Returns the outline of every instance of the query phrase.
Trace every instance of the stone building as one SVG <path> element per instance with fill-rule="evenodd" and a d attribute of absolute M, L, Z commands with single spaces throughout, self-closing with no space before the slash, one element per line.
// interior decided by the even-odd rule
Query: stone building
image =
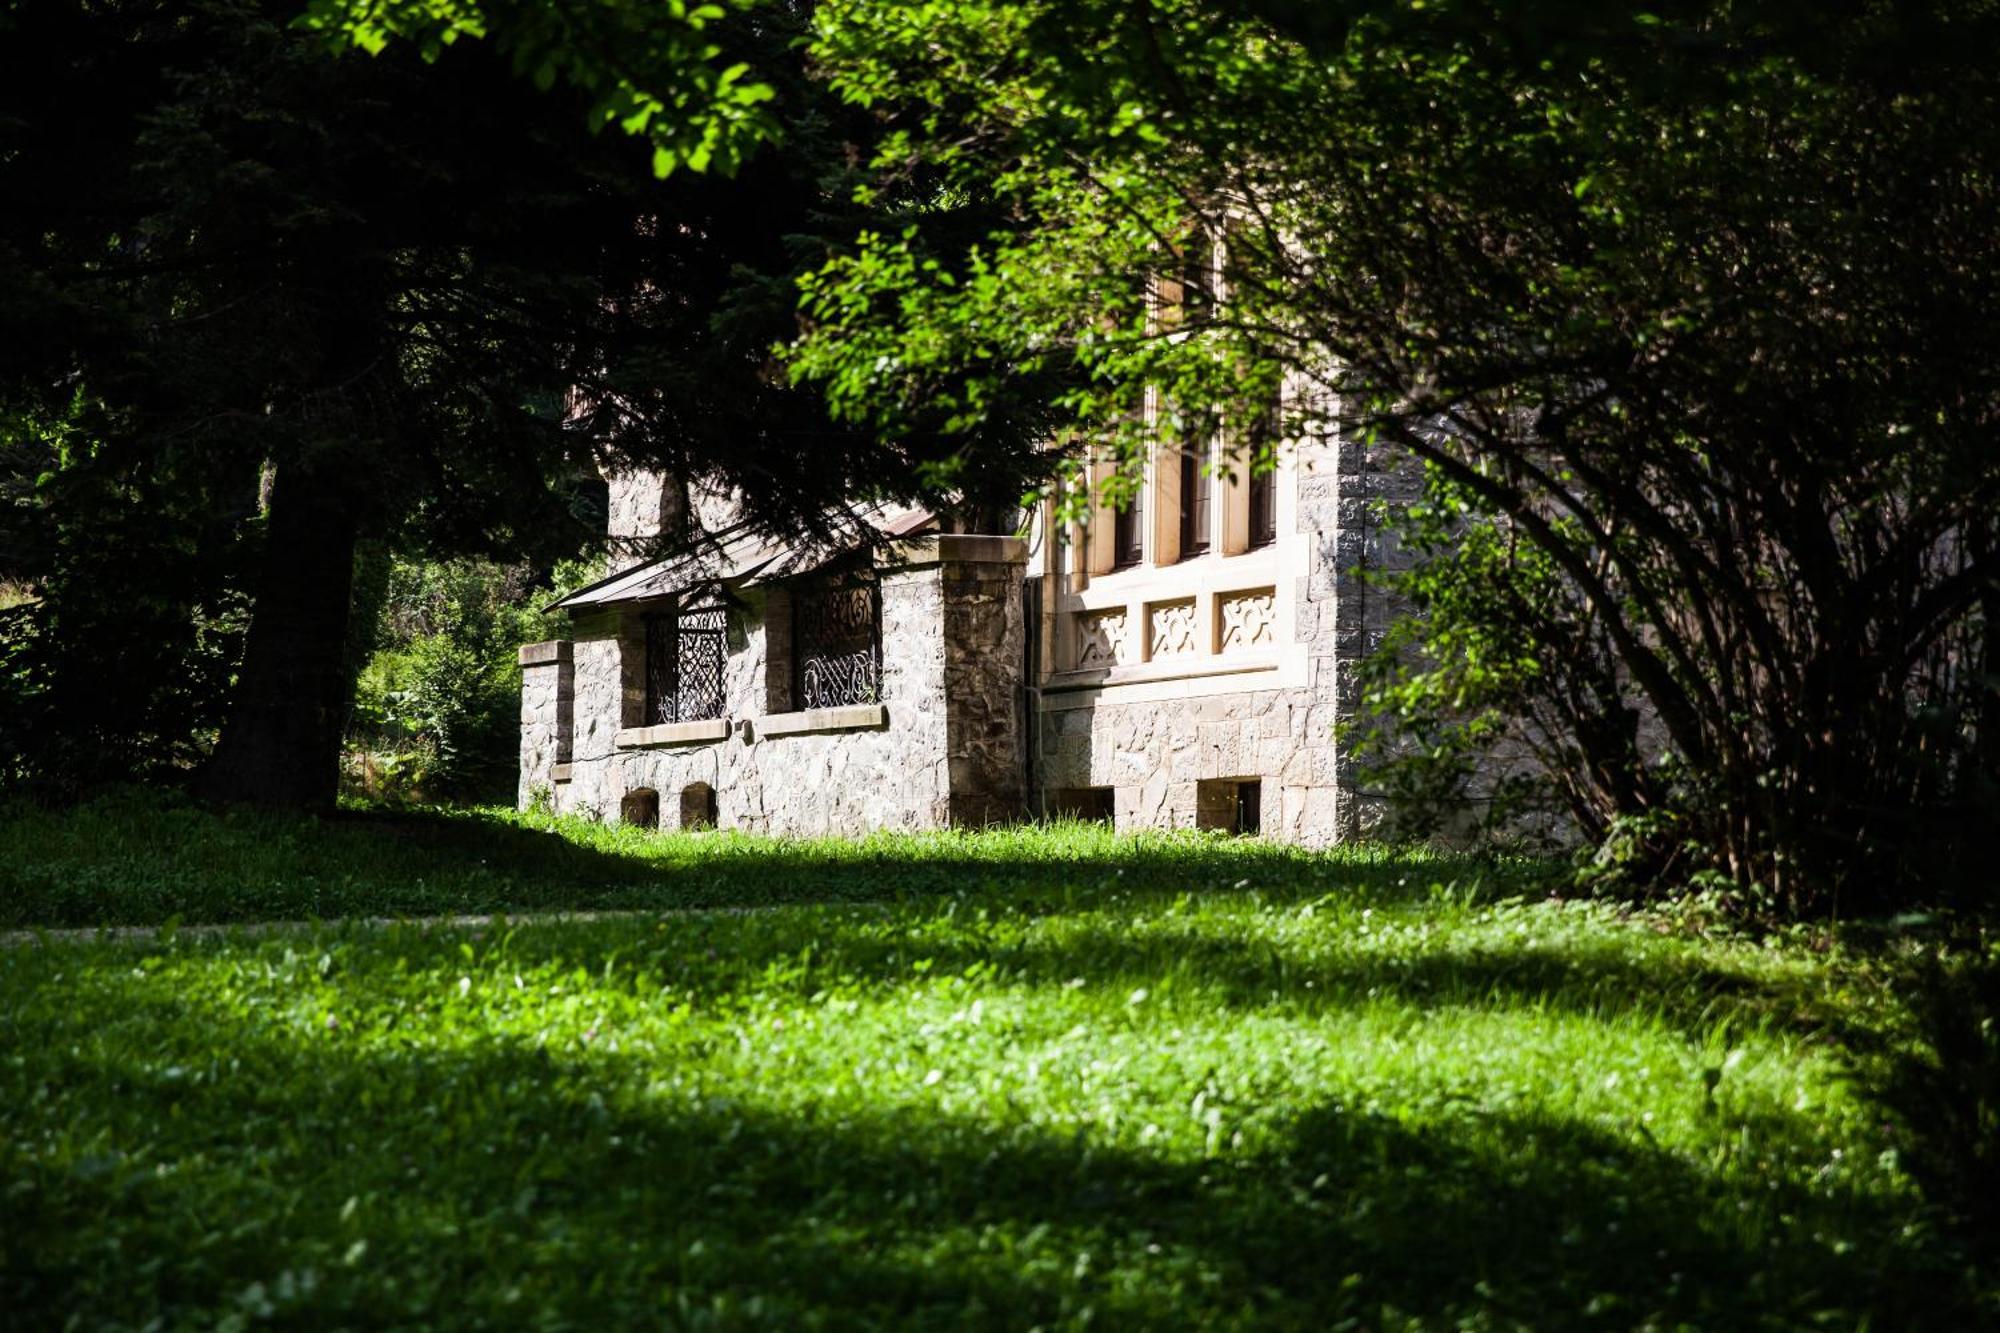
<path fill-rule="evenodd" d="M 1334 738 L 1334 725 L 1356 698 L 1355 664 L 1383 627 L 1382 594 L 1357 576 L 1385 557 L 1372 503 L 1400 473 L 1339 438 L 1294 441 L 1273 471 L 1253 477 L 1219 437 L 1201 454 L 1161 447 L 1149 461 L 1136 503 L 1058 528 L 1050 506 L 1031 516 L 1024 536 L 957 533 L 923 510 L 875 514 L 882 542 L 860 557 L 717 535 L 695 553 L 641 560 L 565 600 L 574 637 L 524 647 L 520 800 L 607 819 L 800 835 L 965 826 L 1059 813 L 1113 820 L 1121 828 L 1199 826 L 1322 845 L 1356 833 L 1367 821 L 1365 802 Z M 730 532 L 730 506 L 646 473 L 611 480 L 614 550 L 692 523 L 714 535 Z"/>

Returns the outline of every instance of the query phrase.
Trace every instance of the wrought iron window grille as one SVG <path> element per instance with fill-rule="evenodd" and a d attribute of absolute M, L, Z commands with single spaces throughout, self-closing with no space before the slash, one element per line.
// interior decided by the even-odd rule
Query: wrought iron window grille
<path fill-rule="evenodd" d="M 832 579 L 800 582 L 792 588 L 794 647 L 793 707 L 814 709 L 880 702 L 882 669 L 879 585 L 871 578 L 850 575 Z"/>
<path fill-rule="evenodd" d="M 646 622 L 646 725 L 724 718 L 726 713 L 727 607 L 718 601 L 709 601 L 650 616 Z"/>

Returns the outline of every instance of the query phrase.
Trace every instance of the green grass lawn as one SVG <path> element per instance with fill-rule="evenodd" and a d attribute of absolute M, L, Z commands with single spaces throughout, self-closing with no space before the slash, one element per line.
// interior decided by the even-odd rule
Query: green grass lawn
<path fill-rule="evenodd" d="M 1967 1328 L 1975 1317 L 1967 1258 L 1935 1235 L 1897 1163 L 1898 1136 L 1841 1072 L 1848 1057 L 1895 1040 L 1902 1020 L 1870 963 L 1840 949 L 1699 939 L 1526 888 L 1527 869 L 1378 851 L 1316 856 L 1207 837 L 1120 840 L 1078 827 L 840 845 L 641 835 L 495 815 L 286 822 L 124 806 L 60 815 L 21 813 L 0 830 L 11 923 L 773 903 L 772 909 L 458 926 L 337 924 L 110 939 L 53 935 L 0 949 L 0 1303 L 10 1327 L 503 1326 L 566 1328 Z"/>
<path fill-rule="evenodd" d="M 1039 829 L 929 835 L 885 834 L 850 840 L 775 840 L 720 833 L 670 834 L 499 810 L 430 811 L 348 810 L 323 821 L 240 810 L 218 813 L 136 792 L 67 811 L 0 805 L 0 930 L 421 916 L 503 912 L 555 913 L 929 899 L 974 891 L 1062 901 L 1140 877 L 1189 889 L 1351 886 L 1356 875 L 1401 878 L 1407 858 L 1363 852 L 1332 860 L 1273 843 L 1202 838 L 1120 838 L 1104 826 L 1076 823 Z M 1487 878 L 1519 885 L 1537 878 L 1538 866 L 1519 862 L 1488 866 Z"/>

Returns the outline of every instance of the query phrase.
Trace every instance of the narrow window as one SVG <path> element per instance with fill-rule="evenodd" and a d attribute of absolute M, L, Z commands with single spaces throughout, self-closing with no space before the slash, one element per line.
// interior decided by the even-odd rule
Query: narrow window
<path fill-rule="evenodd" d="M 1114 822 L 1115 808 L 1114 789 L 1110 787 L 1059 788 L 1050 793 L 1049 810 L 1052 817 L 1073 819 L 1086 822 Z"/>
<path fill-rule="evenodd" d="M 1232 778 L 1200 781 L 1196 784 L 1196 827 L 1236 834 L 1249 835 L 1259 832 L 1261 824 L 1261 780 Z"/>
<path fill-rule="evenodd" d="M 1276 541 L 1276 522 L 1274 484 L 1274 475 L 1271 471 L 1254 472 L 1249 480 L 1249 508 L 1248 547 L 1255 549 L 1271 545 Z"/>
<path fill-rule="evenodd" d="M 1281 409 L 1275 401 L 1253 425 L 1250 434 L 1248 494 L 1248 521 L 1247 544 L 1251 550 L 1275 543 L 1277 532 L 1275 454 L 1281 428 Z"/>
<path fill-rule="evenodd" d="M 1143 484 L 1134 489 L 1123 507 L 1115 511 L 1113 525 L 1113 569 L 1121 569 L 1142 564 L 1144 557 L 1144 512 L 1145 488 Z"/>
<path fill-rule="evenodd" d="M 1205 554 L 1210 550 L 1212 535 L 1212 479 L 1209 466 L 1212 447 L 1212 433 L 1198 445 L 1180 452 L 1180 554 L 1183 559 Z"/>
<path fill-rule="evenodd" d="M 1216 302 L 1214 266 L 1215 244 L 1213 237 L 1205 228 L 1197 227 L 1188 238 L 1180 254 L 1180 278 L 1182 321 L 1184 326 L 1192 327 L 1204 324 L 1212 317 Z"/>
<path fill-rule="evenodd" d="M 1214 235 L 1197 223 L 1181 244 L 1173 247 L 1162 257 L 1165 262 L 1153 273 L 1151 281 L 1155 327 L 1161 330 L 1197 327 L 1211 320 L 1217 304 L 1216 257 L 1217 247 Z"/>
<path fill-rule="evenodd" d="M 676 618 L 672 612 L 647 617 L 645 625 L 645 702 L 644 725 L 650 726 L 679 720 L 676 707 Z"/>

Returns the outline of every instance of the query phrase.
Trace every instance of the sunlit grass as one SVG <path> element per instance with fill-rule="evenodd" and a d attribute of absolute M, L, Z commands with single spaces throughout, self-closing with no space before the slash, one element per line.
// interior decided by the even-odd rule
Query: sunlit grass
<path fill-rule="evenodd" d="M 35 1323 L 208 1326 L 226 1321 L 441 1326 L 1519 1328 L 1964 1326 L 1962 1262 L 1936 1241 L 1894 1160 L 1895 1137 L 1841 1076 L 1841 1049 L 1892 1031 L 1897 1014 L 1868 967 L 1835 951 L 1686 938 L 1592 905 L 1518 895 L 1472 863 L 1378 852 L 1322 859 L 1213 840 L 1131 846 L 1079 830 L 942 840 L 799 849 L 563 828 L 564 837 L 701 877 L 712 855 L 724 881 L 764 859 L 785 907 L 564 922 L 322 927 L 109 941 L 62 938 L 0 952 L 1 1303 Z M 820 881 L 856 865 L 925 890 L 818 903 Z"/>
<path fill-rule="evenodd" d="M 1364 848 L 1321 857 L 1279 844 L 1193 834 L 1119 836 L 1103 825 L 1073 822 L 969 832 L 881 833 L 859 838 L 773 839 L 726 833 L 658 833 L 586 820 L 489 809 L 420 812 L 355 809 L 322 820 L 241 810 L 217 812 L 136 792 L 76 809 L 50 812 L 27 804 L 0 807 L 0 928 L 112 926 L 524 912 L 575 912 L 766 905 L 812 901 L 893 901 L 970 891 L 1065 898 L 1132 876 L 1184 888 L 1288 886 L 1406 877 L 1412 866 L 1471 867 L 1466 859 Z M 1487 883 L 1526 881 L 1541 873 L 1533 863 L 1476 863 Z"/>

